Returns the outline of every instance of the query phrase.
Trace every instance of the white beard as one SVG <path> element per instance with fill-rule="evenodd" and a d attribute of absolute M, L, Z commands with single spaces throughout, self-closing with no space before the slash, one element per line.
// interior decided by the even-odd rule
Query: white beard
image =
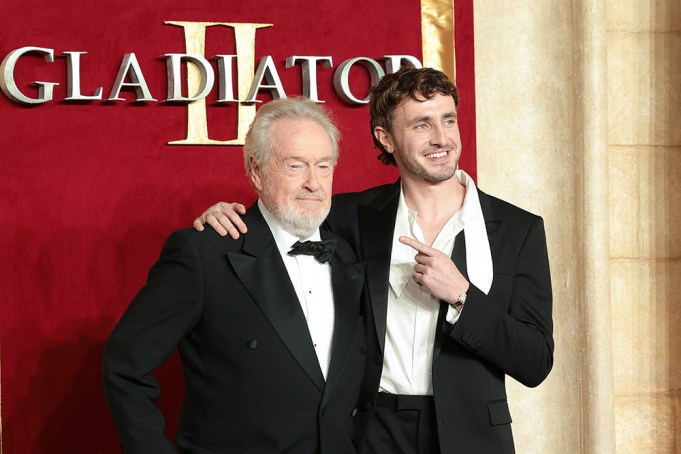
<path fill-rule="evenodd" d="M 295 206 L 292 199 L 284 206 L 277 206 L 274 204 L 266 203 L 267 208 L 287 232 L 301 239 L 306 239 L 310 237 L 315 233 L 326 218 L 330 210 L 330 206 L 325 207 L 321 211 L 311 212 L 303 212 Z M 274 200 L 269 182 L 265 179 L 263 182 L 263 193 L 261 199 L 268 200 Z M 319 194 L 320 200 L 325 198 L 324 194 Z M 291 198 L 295 199 L 296 193 Z"/>

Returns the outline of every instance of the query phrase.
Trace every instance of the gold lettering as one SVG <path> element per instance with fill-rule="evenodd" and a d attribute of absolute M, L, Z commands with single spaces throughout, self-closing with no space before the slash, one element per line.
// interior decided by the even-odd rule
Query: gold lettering
<path fill-rule="evenodd" d="M 254 73 L 255 57 L 255 37 L 257 29 L 271 26 L 273 24 L 208 22 L 165 21 L 166 24 L 183 27 L 185 38 L 186 53 L 205 56 L 206 28 L 212 26 L 221 26 L 234 28 L 237 59 L 238 100 L 246 99 Z M 208 133 L 206 104 L 205 99 L 193 101 L 188 104 L 187 136 L 184 140 L 170 141 L 168 145 L 243 145 L 248 128 L 255 116 L 256 110 L 255 104 L 238 102 L 237 119 L 238 117 L 237 135 L 235 139 L 225 141 L 210 139 Z M 187 64 L 187 78 L 188 90 L 191 94 L 197 90 L 200 83 L 200 72 L 194 65 Z"/>

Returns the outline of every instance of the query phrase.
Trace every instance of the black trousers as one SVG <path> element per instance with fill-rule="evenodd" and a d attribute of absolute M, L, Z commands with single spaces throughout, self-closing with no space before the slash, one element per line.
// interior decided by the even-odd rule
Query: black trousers
<path fill-rule="evenodd" d="M 398 395 L 379 393 L 373 417 L 368 429 L 363 452 L 367 454 L 440 454 L 433 396 Z"/>

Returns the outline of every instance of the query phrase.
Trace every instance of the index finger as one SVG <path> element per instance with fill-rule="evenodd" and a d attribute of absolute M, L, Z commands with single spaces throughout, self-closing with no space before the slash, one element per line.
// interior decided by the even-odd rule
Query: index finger
<path fill-rule="evenodd" d="M 433 248 L 415 239 L 408 237 L 404 236 L 400 236 L 399 241 L 404 244 L 410 246 L 418 252 L 429 256 L 433 255 Z"/>

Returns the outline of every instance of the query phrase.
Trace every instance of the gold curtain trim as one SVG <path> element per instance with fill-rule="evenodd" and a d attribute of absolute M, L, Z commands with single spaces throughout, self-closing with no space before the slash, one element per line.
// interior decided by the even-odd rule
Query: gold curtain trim
<path fill-rule="evenodd" d="M 454 22 L 454 0 L 421 0 L 421 21 L 423 66 L 432 67 L 443 71 L 452 81 L 456 81 Z"/>

